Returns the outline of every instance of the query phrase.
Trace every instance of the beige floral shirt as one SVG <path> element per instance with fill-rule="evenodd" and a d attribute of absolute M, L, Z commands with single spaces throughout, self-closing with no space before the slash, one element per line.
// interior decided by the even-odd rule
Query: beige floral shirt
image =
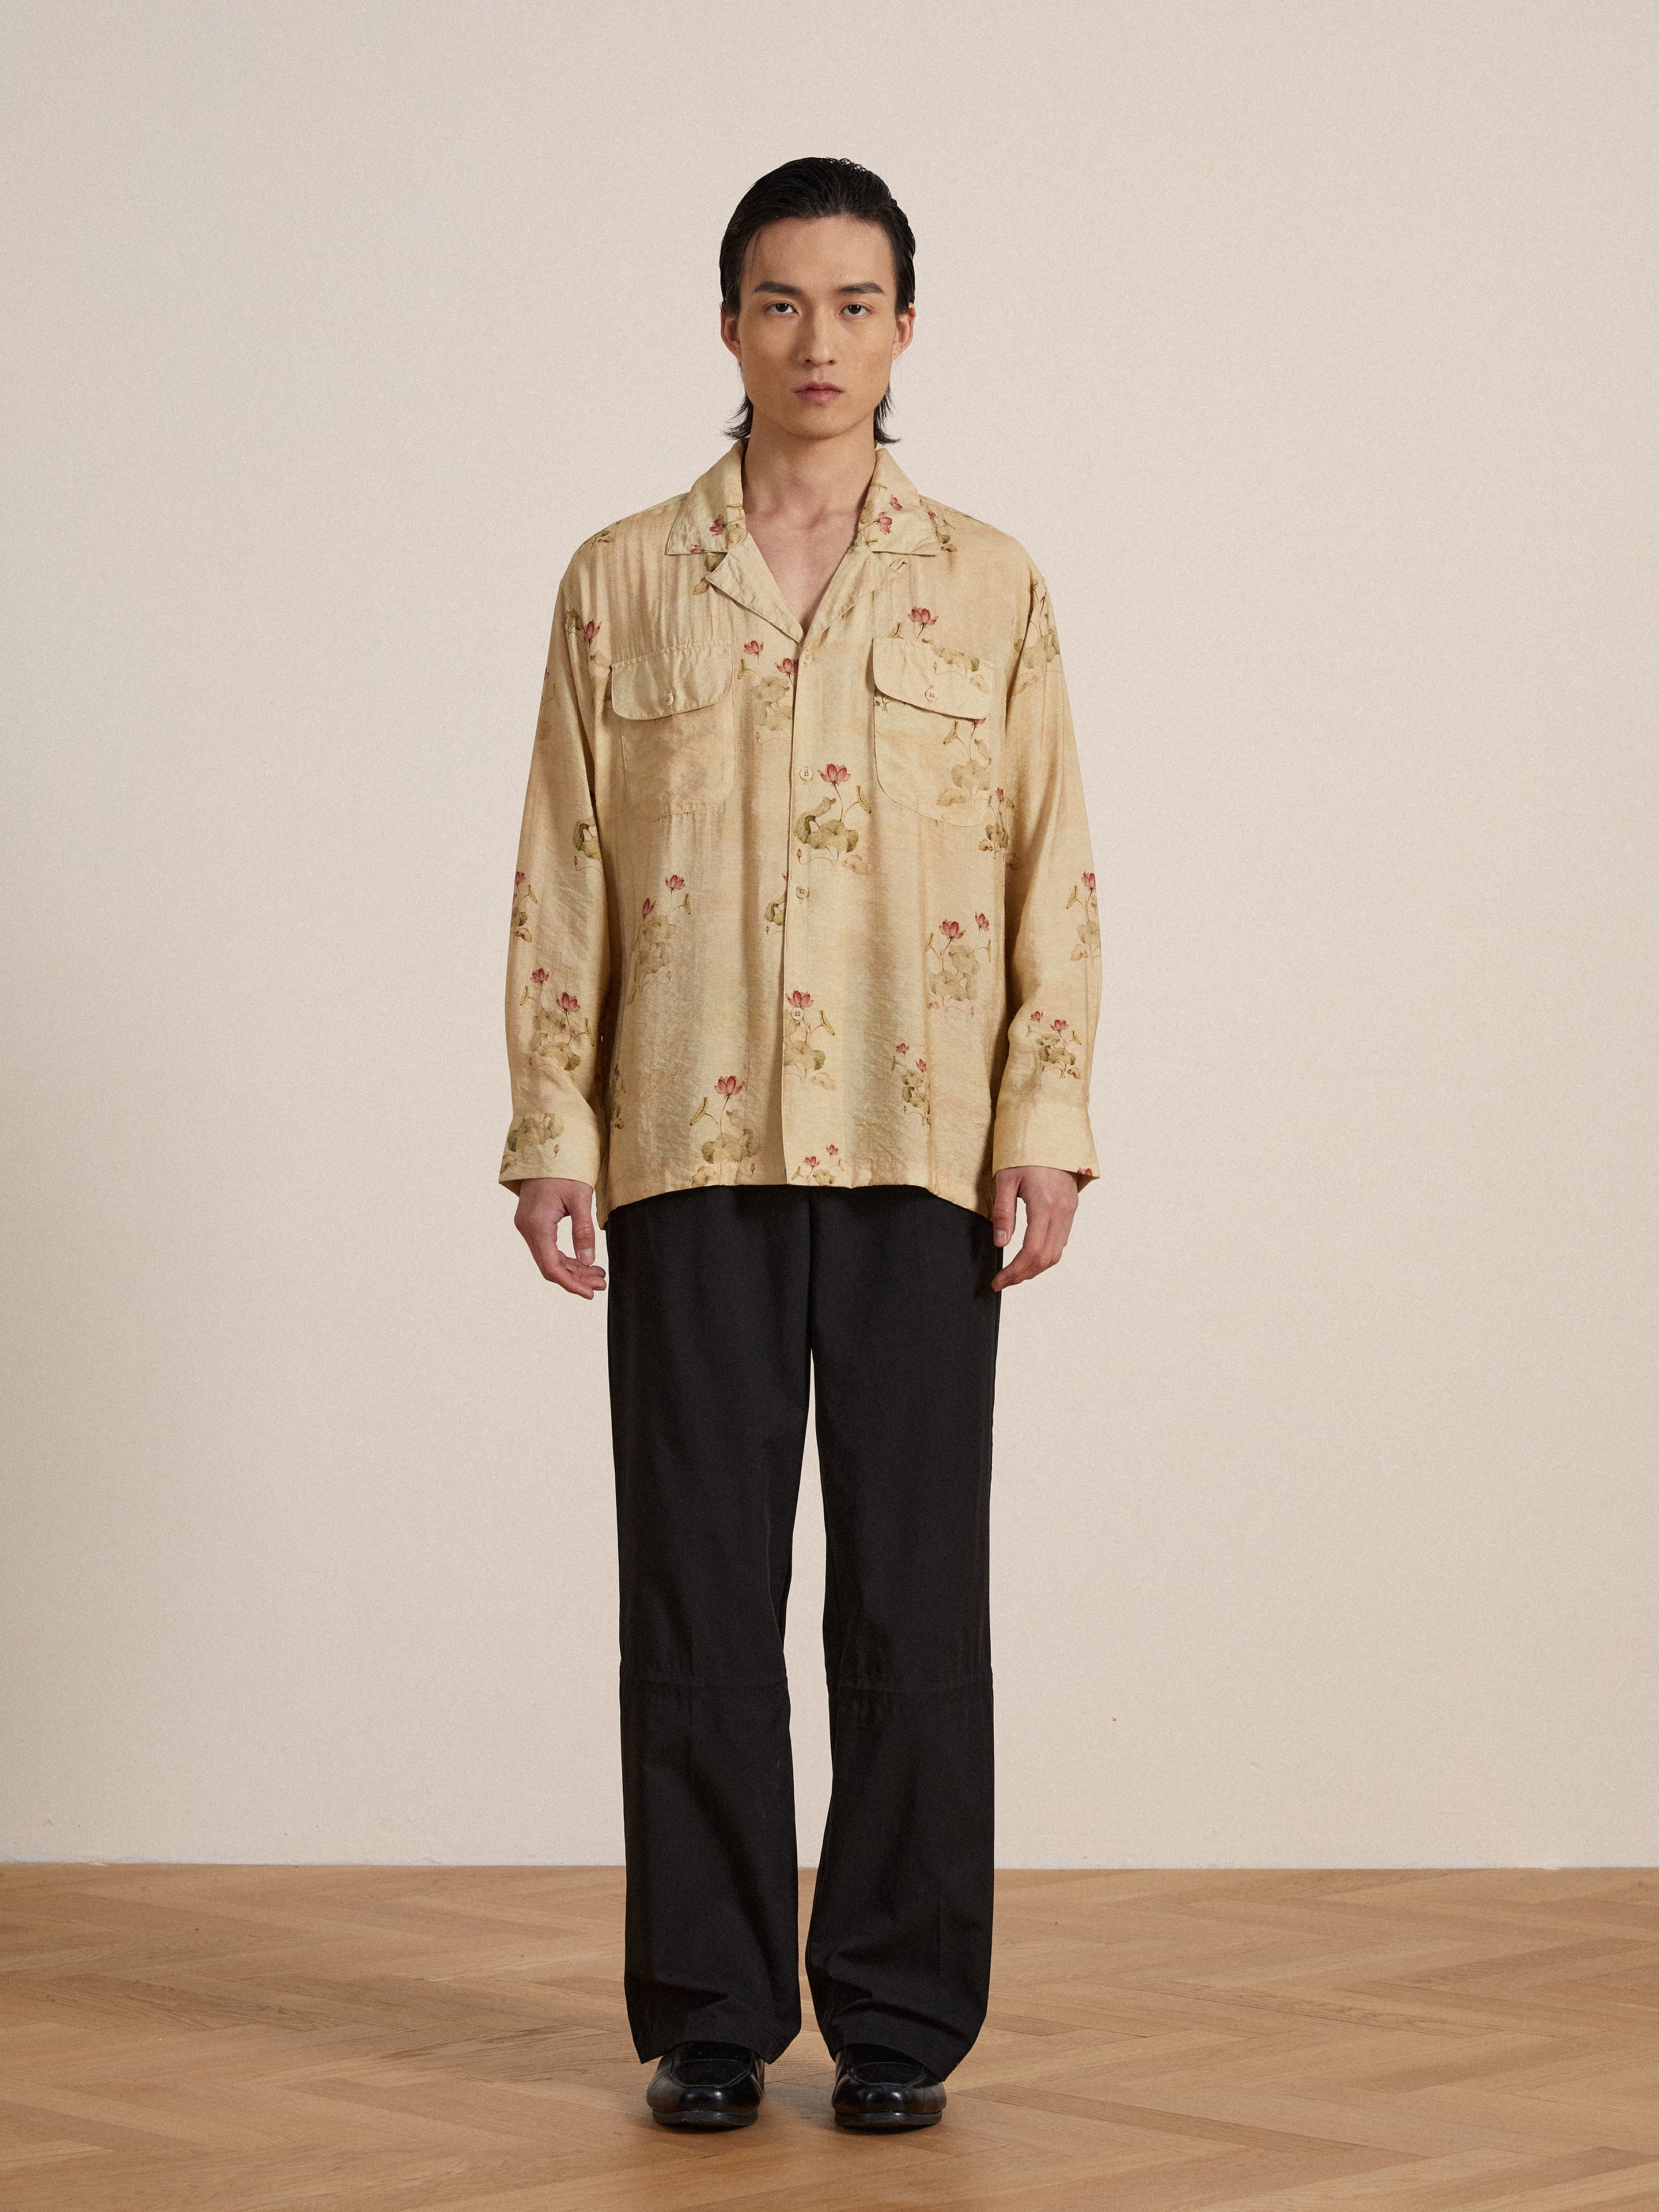
<path fill-rule="evenodd" d="M 745 525 L 738 441 L 685 494 L 600 531 L 574 554 L 560 587 L 530 768 L 512 900 L 506 1005 L 513 1111 L 500 1181 L 559 1175 L 591 1183 L 601 1225 L 612 1207 L 660 1192 L 717 1183 L 915 1184 L 988 1215 L 997 1168 L 1026 1163 L 1098 1175 L 1087 1106 L 1101 974 L 1095 883 L 1076 747 L 1044 580 L 1014 538 L 919 494 L 883 447 L 854 538 L 803 635 Z"/>

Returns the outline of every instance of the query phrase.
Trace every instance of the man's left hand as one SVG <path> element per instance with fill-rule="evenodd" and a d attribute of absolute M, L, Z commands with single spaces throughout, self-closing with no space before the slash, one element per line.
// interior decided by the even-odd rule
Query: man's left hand
<path fill-rule="evenodd" d="M 996 1172 L 992 1220 L 996 1244 L 1007 1246 L 1014 1232 L 1016 1199 L 1023 1199 L 1026 1216 L 1025 1233 L 1017 1254 L 993 1277 L 990 1287 L 996 1291 L 1024 1281 L 1054 1266 L 1063 1254 L 1078 1202 L 1079 1189 L 1075 1176 L 1069 1170 L 1046 1166 L 1024 1165 L 1002 1168 Z"/>

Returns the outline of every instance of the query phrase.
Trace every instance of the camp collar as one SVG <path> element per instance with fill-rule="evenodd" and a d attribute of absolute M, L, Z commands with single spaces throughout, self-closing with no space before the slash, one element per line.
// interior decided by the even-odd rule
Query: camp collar
<path fill-rule="evenodd" d="M 663 549 L 669 554 L 701 554 L 711 575 L 748 534 L 742 501 L 742 466 L 745 441 L 739 440 L 681 497 Z M 872 477 L 854 534 L 854 541 L 877 551 L 897 555 L 929 555 L 943 550 L 928 506 L 885 446 L 878 446 Z"/>

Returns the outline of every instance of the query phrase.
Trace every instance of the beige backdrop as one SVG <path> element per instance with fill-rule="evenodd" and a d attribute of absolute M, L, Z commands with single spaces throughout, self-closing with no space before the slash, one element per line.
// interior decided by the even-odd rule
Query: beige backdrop
<path fill-rule="evenodd" d="M 1656 1719 L 1656 311 L 1659 10 L 1644 4 L 899 6 L 151 5 L 13 5 L 5 15 L 12 457 L 7 502 L 7 1407 L 0 1853 L 27 1859 L 615 1862 L 621 1856 L 605 1314 L 540 1282 L 494 1181 L 508 1108 L 500 1009 L 511 868 L 557 578 L 582 535 L 682 488 L 719 453 L 737 378 L 716 336 L 717 239 L 752 178 L 800 152 L 852 154 L 887 176 L 919 233 L 917 340 L 896 376 L 899 459 L 924 489 L 1012 531 L 1051 583 L 1082 748 L 1108 956 L 1094 1098 L 1103 1165 L 1063 1268 L 1005 1300 L 995 1487 L 1000 1862 L 1044 1865 L 1632 1863 L 1659 1856 Z M 808 1460 L 791 1620 L 803 1863 L 815 1860 L 826 1791 L 816 1475 Z"/>

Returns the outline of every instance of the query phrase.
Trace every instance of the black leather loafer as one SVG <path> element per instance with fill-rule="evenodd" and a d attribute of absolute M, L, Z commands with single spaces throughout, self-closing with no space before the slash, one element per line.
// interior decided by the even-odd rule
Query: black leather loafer
<path fill-rule="evenodd" d="M 942 2119 L 948 2095 L 942 2080 L 918 2062 L 879 2045 L 850 2043 L 838 2055 L 832 2106 L 837 2124 L 845 2127 L 886 2131 L 935 2124 Z"/>
<path fill-rule="evenodd" d="M 735 2128 L 754 2123 L 764 2092 L 766 2063 L 753 2050 L 735 2043 L 712 2040 L 687 2040 L 675 2045 L 663 2057 L 645 2095 L 654 2118 L 667 2126 L 702 2129 Z"/>

